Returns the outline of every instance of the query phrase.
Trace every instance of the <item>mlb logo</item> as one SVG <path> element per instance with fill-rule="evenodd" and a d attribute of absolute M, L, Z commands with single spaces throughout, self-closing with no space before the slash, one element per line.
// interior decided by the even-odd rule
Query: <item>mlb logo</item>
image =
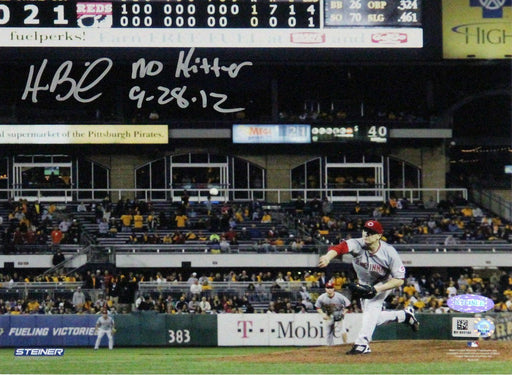
<path fill-rule="evenodd" d="M 112 3 L 104 2 L 80 2 L 76 4 L 77 19 L 77 23 L 79 27 L 86 28 L 111 28 L 113 24 L 113 10 Z"/>
<path fill-rule="evenodd" d="M 468 341 L 467 344 L 468 347 L 471 348 L 478 348 L 479 346 L 479 342 L 477 341 Z"/>

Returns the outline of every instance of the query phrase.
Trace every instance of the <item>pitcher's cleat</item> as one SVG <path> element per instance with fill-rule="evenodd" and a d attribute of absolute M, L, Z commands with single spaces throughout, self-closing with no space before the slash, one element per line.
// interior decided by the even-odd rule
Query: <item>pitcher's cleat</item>
<path fill-rule="evenodd" d="M 348 355 L 352 355 L 367 354 L 371 353 L 371 350 L 369 346 L 367 345 L 361 345 L 355 344 L 350 350 L 345 353 Z"/>
<path fill-rule="evenodd" d="M 411 326 L 411 329 L 415 332 L 419 331 L 419 323 L 415 316 L 414 312 L 414 308 L 410 306 L 409 306 L 404 309 L 405 315 L 405 319 L 404 323 L 405 323 Z"/>

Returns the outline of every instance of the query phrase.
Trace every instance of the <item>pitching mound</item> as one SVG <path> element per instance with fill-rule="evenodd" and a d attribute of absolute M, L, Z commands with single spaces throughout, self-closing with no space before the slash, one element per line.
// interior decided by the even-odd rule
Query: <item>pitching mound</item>
<path fill-rule="evenodd" d="M 273 353 L 231 357 L 222 359 L 233 361 L 235 359 L 240 362 L 273 363 L 293 362 L 298 363 L 376 363 L 395 363 L 399 361 L 403 363 L 409 363 L 439 361 L 447 362 L 454 361 L 466 361 L 489 360 L 512 361 L 512 342 L 500 341 L 478 341 L 478 347 L 469 347 L 467 341 L 415 340 L 396 340 L 394 341 L 376 341 L 371 344 L 372 353 L 363 355 L 346 355 L 345 352 L 349 350 L 352 345 L 344 345 L 329 347 L 298 348 L 290 351 L 277 351 Z"/>

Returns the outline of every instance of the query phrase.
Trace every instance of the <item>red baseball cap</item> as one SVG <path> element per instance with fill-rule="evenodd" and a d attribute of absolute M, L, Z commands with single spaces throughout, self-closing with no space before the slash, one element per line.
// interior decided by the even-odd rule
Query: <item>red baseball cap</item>
<path fill-rule="evenodd" d="M 330 281 L 325 284 L 325 288 L 334 288 L 334 283 Z"/>
<path fill-rule="evenodd" d="M 364 224 L 364 228 L 369 230 L 378 234 L 383 234 L 383 228 L 381 224 L 378 221 L 374 220 L 369 220 Z"/>

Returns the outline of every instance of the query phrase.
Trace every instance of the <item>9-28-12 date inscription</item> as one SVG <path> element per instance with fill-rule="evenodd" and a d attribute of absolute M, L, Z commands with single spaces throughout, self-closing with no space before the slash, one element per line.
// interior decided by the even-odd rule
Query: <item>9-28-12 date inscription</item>
<path fill-rule="evenodd" d="M 29 100 L 34 103 L 39 102 L 39 93 L 44 92 L 55 94 L 54 99 L 60 103 L 72 99 L 80 103 L 90 103 L 100 98 L 104 94 L 96 88 L 108 75 L 114 64 L 110 58 L 103 57 L 91 62 L 86 62 L 84 71 L 79 78 L 74 75 L 73 61 L 65 61 L 57 68 L 48 82 L 44 82 L 48 62 L 45 58 L 40 66 L 31 65 L 22 96 L 22 100 Z M 156 103 L 163 106 L 173 103 L 180 109 L 185 109 L 196 103 L 203 108 L 211 107 L 215 111 L 222 113 L 230 113 L 242 111 L 243 107 L 231 108 L 227 107 L 228 98 L 227 94 L 214 92 L 206 89 L 201 89 L 196 93 L 191 92 L 186 84 L 178 84 L 174 87 L 160 85 L 149 87 L 144 86 L 144 79 L 150 77 L 152 82 L 164 71 L 164 64 L 156 60 L 147 61 L 142 58 L 132 64 L 131 73 L 131 79 L 141 81 L 131 87 L 128 93 L 128 99 L 136 103 L 137 108 L 142 109 L 145 103 Z M 193 56 L 196 49 L 192 48 L 187 51 L 180 51 L 173 78 L 180 82 L 198 74 L 220 78 L 225 75 L 228 79 L 236 79 L 242 69 L 254 65 L 249 61 L 225 65 L 221 64 L 218 57 L 211 59 Z"/>
<path fill-rule="evenodd" d="M 157 93 L 150 93 L 137 85 L 131 88 L 129 94 L 129 99 L 137 102 L 137 108 L 142 108 L 145 102 L 151 102 L 155 100 L 160 105 L 164 105 L 175 102 L 178 107 L 183 109 L 187 108 L 194 103 L 199 103 L 202 108 L 207 108 L 211 101 L 213 110 L 222 113 L 230 113 L 242 111 L 245 108 L 228 108 L 224 107 L 224 103 L 228 100 L 228 96 L 222 93 L 210 92 L 202 89 L 196 94 L 191 94 L 187 92 L 188 88 L 186 85 L 171 88 L 164 86 L 157 86 Z M 207 58 L 203 57 L 194 57 L 195 48 L 191 48 L 187 53 L 180 51 L 178 60 L 174 75 L 176 79 L 183 78 L 189 78 L 196 74 L 213 75 L 218 78 L 224 74 L 233 79 L 237 77 L 241 69 L 247 66 L 252 66 L 252 62 L 246 61 L 238 64 L 234 63 L 227 65 L 221 65 L 218 56 L 211 61 Z M 138 62 L 132 64 L 132 79 L 143 78 L 147 76 L 157 76 L 163 71 L 164 67 L 162 63 L 154 60 L 147 62 L 142 57 Z"/>

